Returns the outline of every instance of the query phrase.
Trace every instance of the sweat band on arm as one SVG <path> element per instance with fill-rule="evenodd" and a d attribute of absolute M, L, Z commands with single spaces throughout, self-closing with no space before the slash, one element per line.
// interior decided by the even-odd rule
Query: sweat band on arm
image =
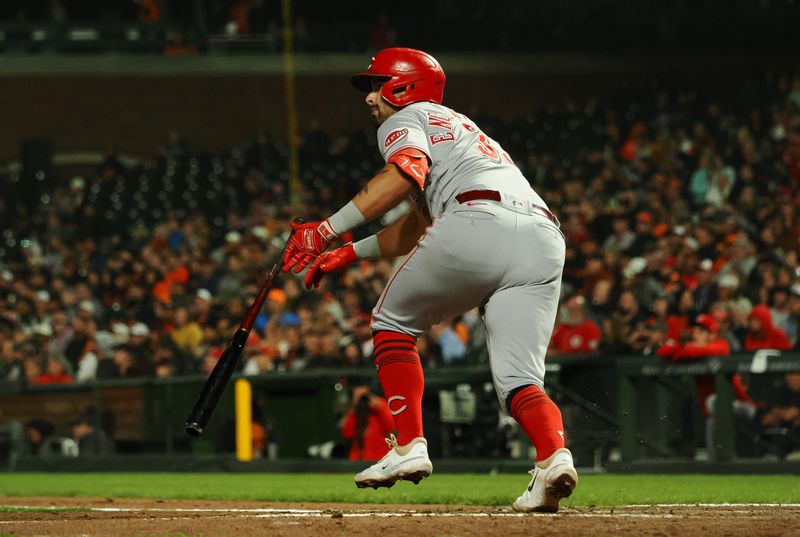
<path fill-rule="evenodd" d="M 334 232 L 338 235 L 351 230 L 363 224 L 366 220 L 352 200 L 334 214 L 327 219 Z"/>
<path fill-rule="evenodd" d="M 364 259 L 379 258 L 381 254 L 379 243 L 377 235 L 372 235 L 364 239 L 353 244 L 354 251 L 358 259 Z"/>

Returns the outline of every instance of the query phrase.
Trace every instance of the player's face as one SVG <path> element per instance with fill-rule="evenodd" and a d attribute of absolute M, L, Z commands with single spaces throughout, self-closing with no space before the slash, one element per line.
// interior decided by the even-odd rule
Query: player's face
<path fill-rule="evenodd" d="M 380 94 L 380 89 L 384 81 L 375 80 L 373 82 L 372 89 L 367 95 L 365 101 L 370 110 L 371 117 L 376 126 L 380 126 L 387 119 L 397 111 L 383 99 Z"/>

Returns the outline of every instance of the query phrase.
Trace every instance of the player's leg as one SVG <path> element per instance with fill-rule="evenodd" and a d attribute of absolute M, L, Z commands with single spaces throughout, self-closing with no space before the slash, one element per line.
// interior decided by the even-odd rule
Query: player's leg
<path fill-rule="evenodd" d="M 386 287 L 373 312 L 374 358 L 379 380 L 393 416 L 397 432 L 396 443 L 383 460 L 357 475 L 356 482 L 359 486 L 390 486 L 399 478 L 417 480 L 430 474 L 432 468 L 428 459 L 422 424 L 422 399 L 425 382 L 415 340 L 431 325 L 475 307 L 491 292 L 501 271 L 499 263 L 487 264 L 486 259 L 498 259 L 491 250 L 497 234 L 486 230 L 474 233 L 468 246 L 459 246 L 459 235 L 465 231 L 463 217 L 449 214 L 436 222 L 417 247 L 397 270 Z M 487 220 L 494 220 L 494 215 L 484 215 Z M 473 214 L 475 220 L 482 216 Z"/>
<path fill-rule="evenodd" d="M 507 276 L 507 286 L 494 293 L 485 305 L 484 318 L 493 377 L 500 401 L 520 425 L 538 452 L 530 486 L 514 504 L 514 508 L 523 511 L 556 511 L 561 498 L 570 495 L 577 482 L 571 455 L 564 445 L 564 429 L 560 411 L 544 390 L 544 362 L 557 311 L 564 249 L 563 240 L 554 228 L 540 226 L 527 232 L 523 229 L 519 240 L 527 244 L 529 248 L 516 248 L 512 267 Z"/>

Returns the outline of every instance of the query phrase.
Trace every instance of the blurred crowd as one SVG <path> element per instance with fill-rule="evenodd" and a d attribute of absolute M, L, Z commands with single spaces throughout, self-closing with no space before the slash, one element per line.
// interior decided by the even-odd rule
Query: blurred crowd
<path fill-rule="evenodd" d="M 734 352 L 764 348 L 797 349 L 800 302 L 798 251 L 800 232 L 800 80 L 771 75 L 755 93 L 722 100 L 692 92 L 654 92 L 614 102 L 570 102 L 513 119 L 486 117 L 478 107 L 464 111 L 505 147 L 561 222 L 568 246 L 562 302 L 550 350 L 554 354 L 593 353 L 657 355 L 672 359 L 701 356 L 696 347 Z M 207 374 L 215 364 L 285 242 L 291 217 L 323 218 L 342 205 L 381 164 L 372 131 L 329 134 L 313 123 L 303 133 L 301 144 L 303 214 L 290 212 L 286 146 L 263 133 L 240 147 L 212 157 L 196 155 L 179 133 L 170 133 L 156 165 L 130 170 L 111 157 L 88 179 L 77 177 L 46 190 L 22 218 L 9 204 L 0 203 L 3 255 L 0 262 L 0 379 L 33 385 L 119 378 Z M 362 262 L 324 281 L 319 291 L 305 291 L 299 275 L 281 274 L 255 324 L 241 365 L 246 375 L 327 367 L 363 366 L 371 363 L 370 311 L 393 270 L 393 261 Z M 433 327 L 418 343 L 428 368 L 480 359 L 484 346 L 477 310 Z"/>

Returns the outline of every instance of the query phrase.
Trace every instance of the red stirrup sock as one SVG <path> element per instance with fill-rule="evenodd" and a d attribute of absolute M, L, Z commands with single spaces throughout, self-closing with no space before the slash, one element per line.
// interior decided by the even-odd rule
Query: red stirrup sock
<path fill-rule="evenodd" d="M 380 383 L 392 414 L 397 432 L 397 441 L 400 446 L 408 444 L 412 439 L 423 436 L 422 417 L 422 399 L 424 388 L 424 379 L 419 355 L 417 350 L 415 337 L 401 333 L 381 330 L 373 334 L 374 352 L 374 359 Z"/>
<path fill-rule="evenodd" d="M 513 394 L 508 408 L 510 414 L 521 426 L 537 451 L 536 460 L 541 461 L 547 459 L 558 449 L 565 447 L 562 417 L 558 407 L 543 390 L 531 384 Z"/>

